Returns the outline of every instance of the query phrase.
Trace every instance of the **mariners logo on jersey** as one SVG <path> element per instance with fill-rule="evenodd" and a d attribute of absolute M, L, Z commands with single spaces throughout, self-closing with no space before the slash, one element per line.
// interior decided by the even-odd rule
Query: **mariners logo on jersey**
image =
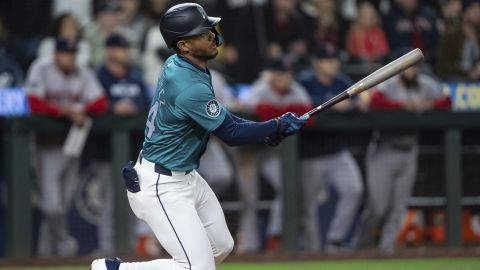
<path fill-rule="evenodd" d="M 220 107 L 217 101 L 215 100 L 210 100 L 206 105 L 206 109 L 207 115 L 214 118 L 220 115 Z"/>

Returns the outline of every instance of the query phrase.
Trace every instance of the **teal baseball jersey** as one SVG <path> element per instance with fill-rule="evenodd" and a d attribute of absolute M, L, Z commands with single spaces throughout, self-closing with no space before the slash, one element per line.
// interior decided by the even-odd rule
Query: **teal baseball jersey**
<path fill-rule="evenodd" d="M 151 104 L 147 119 L 142 155 L 145 159 L 163 166 L 168 169 L 178 171 L 188 171 L 198 168 L 199 160 L 205 149 L 210 133 L 218 127 L 224 120 L 227 110 L 216 100 L 212 85 L 210 71 L 202 69 L 183 57 L 176 54 L 167 59 L 157 84 L 157 88 Z"/>

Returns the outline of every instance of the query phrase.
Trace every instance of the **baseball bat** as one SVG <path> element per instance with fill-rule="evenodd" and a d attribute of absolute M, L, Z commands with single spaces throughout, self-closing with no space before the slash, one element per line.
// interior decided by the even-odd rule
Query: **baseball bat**
<path fill-rule="evenodd" d="M 388 79 L 423 60 L 424 57 L 420 49 L 417 48 L 409 52 L 384 66 L 369 75 L 356 83 L 341 93 L 315 108 L 304 114 L 301 118 L 307 119 L 316 114 L 327 109 L 340 102 L 364 91 Z"/>

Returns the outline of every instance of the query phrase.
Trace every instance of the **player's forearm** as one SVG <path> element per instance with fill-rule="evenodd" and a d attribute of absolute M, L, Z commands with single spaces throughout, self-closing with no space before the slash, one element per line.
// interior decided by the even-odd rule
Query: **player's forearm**
<path fill-rule="evenodd" d="M 51 104 L 46 101 L 34 96 L 28 95 L 28 100 L 31 112 L 33 113 L 46 114 L 52 116 L 61 116 L 61 108 L 55 105 Z"/>
<path fill-rule="evenodd" d="M 229 113 L 228 112 L 223 122 L 218 128 L 214 130 L 213 134 L 220 138 L 223 141 L 230 146 L 235 146 L 252 143 L 263 142 L 266 137 L 271 137 L 277 135 L 277 120 L 271 120 L 263 122 L 255 122 L 246 120 L 235 116 Z"/>
<path fill-rule="evenodd" d="M 87 104 L 86 103 L 85 110 L 88 113 L 102 113 L 107 111 L 108 107 L 108 101 L 107 97 L 103 96 L 99 98 Z"/>

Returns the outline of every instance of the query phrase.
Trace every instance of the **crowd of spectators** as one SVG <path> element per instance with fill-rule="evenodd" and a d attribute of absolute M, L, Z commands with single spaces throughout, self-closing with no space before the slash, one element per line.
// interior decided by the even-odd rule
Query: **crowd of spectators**
<path fill-rule="evenodd" d="M 276 117 L 287 111 L 303 113 L 327 100 L 352 84 L 352 77 L 360 77 L 409 48 L 421 48 L 427 59 L 417 71 L 429 75 L 404 75 L 401 90 L 434 87 L 436 80 L 480 80 L 480 0 L 450 0 L 430 1 L 408 0 L 269 0 L 202 0 L 197 2 L 205 7 L 208 14 L 221 17 L 220 30 L 225 40 L 218 57 L 211 64 L 214 88 L 219 99 L 232 111 L 256 115 L 261 119 Z M 158 29 L 158 19 L 170 6 L 186 1 L 168 0 L 56 0 L 35 1 L 25 0 L 3 0 L 0 7 L 0 87 L 25 86 L 32 112 L 69 118 L 74 124 L 83 124 L 88 114 L 110 112 L 117 115 L 126 116 L 146 112 L 163 63 L 173 52 L 168 49 Z M 254 252 L 264 247 L 273 251 L 281 247 L 281 180 L 279 155 L 275 149 L 243 147 L 228 150 L 218 141 L 212 141 L 203 159 L 207 165 L 200 168 L 206 179 L 211 179 L 215 191 L 221 193 L 235 178 L 238 182 L 240 197 L 244 203 L 237 238 L 237 252 Z M 301 172 L 311 172 L 304 176 L 304 205 L 302 222 L 305 238 L 310 240 L 304 248 L 311 251 L 320 250 L 315 199 L 319 190 L 331 185 L 339 192 L 340 200 L 326 240 L 327 248 L 333 251 L 354 246 L 346 240 L 361 202 L 364 182 L 356 161 L 336 134 L 310 134 L 306 132 L 301 135 Z M 43 255 L 76 255 L 76 244 L 68 233 L 65 216 L 75 184 L 79 160 L 61 157 L 61 138 L 37 138 L 38 172 L 41 189 L 41 208 L 45 215 L 44 230 L 45 243 L 38 252 Z M 392 88 L 380 89 L 372 95 L 372 103 L 362 107 L 375 109 L 386 104 L 418 112 L 438 106 L 448 108 L 449 102 L 441 100 L 438 93 L 424 95 L 421 103 L 415 98 L 390 96 Z M 271 184 L 276 194 L 269 221 L 266 244 L 260 243 L 255 210 L 258 199 L 257 179 L 262 174 Z M 406 192 L 399 200 L 399 207 L 384 231 L 390 233 L 380 245 L 387 252 L 393 252 L 391 232 L 398 229 L 399 217 L 404 209 Z M 364 212 L 366 231 L 377 225 L 376 221 L 385 217 L 387 209 L 378 210 L 370 207 Z M 99 235 L 101 252 L 112 252 L 111 233 L 105 227 Z M 361 105 L 359 99 L 338 104 L 334 110 L 346 111 Z M 110 178 L 110 157 L 96 156 L 105 171 L 103 178 Z M 409 134 L 412 141 L 408 153 L 415 164 L 415 134 Z M 111 228 L 111 207 L 106 207 L 103 224 Z M 239 85 L 251 85 L 251 90 L 244 96 L 238 96 Z M 374 193 L 375 176 L 367 175 L 367 188 Z M 385 198 L 374 198 L 366 205 L 386 205 Z M 322 141 L 322 147 L 312 149 L 308 147 L 309 140 Z M 107 138 L 98 136 L 96 143 L 105 147 Z M 412 176 L 406 176 L 406 189 L 410 190 Z M 223 169 L 212 173 L 207 167 Z M 415 165 L 410 163 L 411 174 L 415 173 Z M 69 177 L 65 177 L 67 167 Z"/>

